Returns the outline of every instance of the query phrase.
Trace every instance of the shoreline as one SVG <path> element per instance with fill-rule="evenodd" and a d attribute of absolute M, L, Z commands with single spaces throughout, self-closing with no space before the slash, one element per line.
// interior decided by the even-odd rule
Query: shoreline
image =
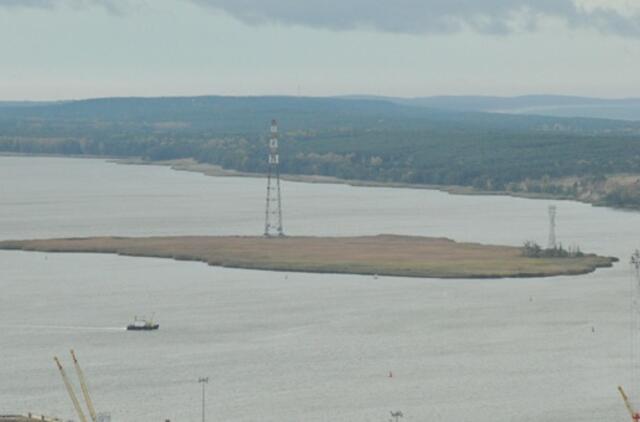
<path fill-rule="evenodd" d="M 391 182 L 382 182 L 352 179 L 342 179 L 332 176 L 310 175 L 280 174 L 282 180 L 291 182 L 336 184 L 359 187 L 401 188 L 405 189 L 432 190 L 455 195 L 482 196 L 502 196 L 525 199 L 559 201 L 572 201 L 597 207 L 604 207 L 620 211 L 635 212 L 640 211 L 640 206 L 630 205 L 614 205 L 604 202 L 600 199 L 591 200 L 567 195 L 555 195 L 550 193 L 536 192 L 495 191 L 479 190 L 473 187 L 456 185 L 438 185 Z M 118 164 L 131 165 L 150 165 L 167 166 L 173 170 L 197 173 L 215 177 L 243 177 L 264 178 L 268 175 L 262 173 L 252 173 L 226 169 L 218 165 L 203 163 L 199 163 L 192 159 L 186 159 L 151 161 L 138 158 L 119 159 L 108 160 Z M 623 174 L 616 174 L 613 178 L 631 175 Z"/>
<path fill-rule="evenodd" d="M 280 174 L 281 180 L 292 182 L 306 183 L 337 184 L 358 187 L 398 188 L 424 190 L 433 190 L 456 195 L 499 196 L 508 196 L 517 198 L 555 200 L 569 200 L 597 206 L 597 204 L 566 196 L 555 196 L 550 194 L 536 193 L 518 193 L 506 191 L 483 191 L 470 187 L 454 185 L 440 185 L 416 184 L 393 182 L 381 182 L 352 179 L 342 179 L 332 176 L 284 174 Z M 123 165 L 141 165 L 164 166 L 176 171 L 181 171 L 197 173 L 213 177 L 233 177 L 266 178 L 267 174 L 246 172 L 226 169 L 218 165 L 203 163 L 199 163 L 192 159 L 186 159 L 151 161 L 138 158 L 114 158 L 107 161 Z"/>
<path fill-rule="evenodd" d="M 589 274 L 600 268 L 612 267 L 617 258 L 589 254 L 579 257 L 555 258 L 540 258 L 524 257 L 520 247 L 456 242 L 450 239 L 394 235 L 342 237 L 313 237 L 309 236 L 273 238 L 253 236 L 181 236 L 159 237 L 99 237 L 0 241 L 0 249 L 55 253 L 102 253 L 136 257 L 147 257 L 199 262 L 219 267 L 269 271 L 401 277 L 451 279 L 535 278 Z"/>
<path fill-rule="evenodd" d="M 352 179 L 341 179 L 333 176 L 311 175 L 281 174 L 281 180 L 290 182 L 303 183 L 336 184 L 357 187 L 388 188 L 394 188 L 438 191 L 454 195 L 483 196 L 503 196 L 522 199 L 562 201 L 572 201 L 597 207 L 604 207 L 620 211 L 635 212 L 640 211 L 640 206 L 631 206 L 613 205 L 597 201 L 590 201 L 586 199 L 564 195 L 556 195 L 548 193 L 479 190 L 473 187 L 454 185 L 438 185 L 391 182 L 382 182 Z M 212 177 L 233 177 L 264 178 L 268 176 L 264 173 L 255 173 L 226 169 L 219 165 L 197 162 L 191 158 L 183 159 L 152 161 L 137 157 L 128 157 L 128 158 L 108 156 L 82 155 L 10 153 L 3 151 L 0 156 L 13 157 L 39 157 L 85 159 L 99 159 L 108 162 L 123 165 L 140 165 L 168 167 L 172 170 L 196 173 Z"/>

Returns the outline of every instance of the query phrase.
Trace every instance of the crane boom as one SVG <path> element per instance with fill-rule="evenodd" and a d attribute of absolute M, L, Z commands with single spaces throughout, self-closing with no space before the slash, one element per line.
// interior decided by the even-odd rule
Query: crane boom
<path fill-rule="evenodd" d="M 621 386 L 619 386 L 618 389 L 622 397 L 626 407 L 633 421 L 636 422 L 640 420 L 640 414 L 634 410 L 634 409 L 630 402 L 628 397 L 625 392 Z"/>
<path fill-rule="evenodd" d="M 74 394 L 73 388 L 64 370 L 57 357 L 53 357 L 57 365 L 63 379 L 66 388 L 72 401 L 77 414 L 81 422 L 88 422 L 80 406 L 80 404 L 75 393 Z"/>
<path fill-rule="evenodd" d="M 97 417 L 94 405 L 90 395 L 89 391 L 84 374 L 80 366 L 75 354 L 73 350 L 70 351 L 72 357 L 77 375 L 79 379 L 82 392 L 89 412 L 91 418 L 93 422 L 97 422 Z"/>

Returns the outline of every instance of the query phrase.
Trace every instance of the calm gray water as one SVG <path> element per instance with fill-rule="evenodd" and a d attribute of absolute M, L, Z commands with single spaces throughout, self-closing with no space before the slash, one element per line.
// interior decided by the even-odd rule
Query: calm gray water
<path fill-rule="evenodd" d="M 558 239 L 566 245 L 577 244 L 586 251 L 622 257 L 620 265 L 585 276 L 540 279 L 442 280 L 267 272 L 212 268 L 203 264 L 105 255 L 0 252 L 0 413 L 32 412 L 77 419 L 52 359 L 57 354 L 73 375 L 68 349 L 76 349 L 99 410 L 112 412 L 114 421 L 198 421 L 200 417 L 200 376 L 210 376 L 207 392 L 208 420 L 249 421 L 389 421 L 389 410 L 403 410 L 405 421 L 583 421 L 626 420 L 626 413 L 615 387 L 623 383 L 638 399 L 638 391 L 632 387 L 629 253 L 639 245 L 640 214 L 606 209 L 568 201 L 554 201 L 558 208 Z M 265 180 L 246 178 L 214 178 L 152 166 L 124 166 L 98 160 L 0 157 L 0 239 L 103 235 L 256 234 L 262 233 Z M 454 196 L 435 191 L 352 187 L 339 185 L 283 183 L 285 230 L 289 235 L 347 235 L 389 233 L 444 236 L 458 240 L 519 245 L 526 239 L 546 243 L 548 201 L 504 197 Z M 152 333 L 128 333 L 121 328 L 136 314 L 155 312 L 162 329 Z"/>

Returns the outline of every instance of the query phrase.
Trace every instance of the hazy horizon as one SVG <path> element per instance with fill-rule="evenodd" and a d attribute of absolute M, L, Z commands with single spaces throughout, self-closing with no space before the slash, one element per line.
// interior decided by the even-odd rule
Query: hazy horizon
<path fill-rule="evenodd" d="M 447 95 L 519 96 L 536 94 L 610 98 L 640 98 L 640 3 L 629 0 L 464 0 L 453 4 L 439 0 L 405 0 L 382 4 L 368 0 L 331 1 L 249 0 L 244 2 L 217 0 L 0 0 L 0 45 L 5 53 L 0 59 L 0 101 L 85 99 L 102 97 L 223 95 L 228 96 L 267 95 L 320 96 L 369 95 L 411 98 Z"/>
<path fill-rule="evenodd" d="M 450 95 L 446 94 L 423 96 L 402 96 L 380 95 L 367 93 L 345 94 L 311 95 L 279 94 L 254 94 L 236 95 L 208 93 L 203 94 L 183 95 L 182 94 L 168 95 L 121 95 L 92 97 L 60 98 L 55 99 L 51 98 L 33 99 L 29 98 L 19 99 L 8 99 L 0 98 L 0 103 L 55 103 L 90 100 L 140 98 L 148 99 L 206 97 L 251 98 L 272 97 L 295 98 L 315 98 L 338 99 L 345 98 L 370 99 L 383 99 L 387 98 L 391 99 L 412 100 L 440 98 L 488 98 L 507 99 L 544 97 L 571 98 L 586 100 L 594 100 L 617 101 L 640 100 L 640 95 L 636 96 L 622 97 L 602 97 L 556 94 L 537 94 L 537 93 L 517 95 L 482 95 L 468 94 Z"/>

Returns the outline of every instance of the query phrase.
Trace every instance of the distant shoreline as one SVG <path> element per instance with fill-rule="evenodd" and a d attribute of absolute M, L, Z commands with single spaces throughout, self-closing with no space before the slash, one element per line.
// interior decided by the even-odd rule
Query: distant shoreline
<path fill-rule="evenodd" d="M 436 185 L 383 182 L 349 179 L 343 179 L 331 176 L 311 175 L 281 174 L 281 179 L 286 181 L 305 183 L 339 184 L 360 187 L 402 188 L 406 189 L 433 190 L 456 195 L 503 196 L 531 199 L 566 200 L 589 203 L 575 198 L 560 196 L 554 196 L 549 194 L 525 193 L 519 194 L 506 191 L 483 191 L 469 187 L 453 185 Z M 156 161 L 151 161 L 138 158 L 116 158 L 107 160 L 118 164 L 129 165 L 143 165 L 166 166 L 176 171 L 192 172 L 214 177 L 236 177 L 265 178 L 267 174 L 246 172 L 225 169 L 218 165 L 199 163 L 192 159 L 187 159 Z"/>
<path fill-rule="evenodd" d="M 212 266 L 271 271 L 342 274 L 453 279 L 524 278 L 588 274 L 599 268 L 611 267 L 618 259 L 588 254 L 577 257 L 554 258 L 548 257 L 525 257 L 519 247 L 456 242 L 450 239 L 394 235 L 351 237 L 280 237 L 270 238 L 254 236 L 186 236 L 158 237 L 101 237 L 8 241 L 0 241 L 0 249 L 60 253 L 104 253 L 138 257 L 150 257 L 202 262 Z"/>
<path fill-rule="evenodd" d="M 482 190 L 471 187 L 455 185 L 437 185 L 371 181 L 351 179 L 342 179 L 331 176 L 309 175 L 281 174 L 281 179 L 292 182 L 338 184 L 359 187 L 402 188 L 407 189 L 432 190 L 457 195 L 500 196 L 506 196 L 516 198 L 561 201 L 572 201 L 599 207 L 605 207 L 618 210 L 631 211 L 640 211 L 640 206 L 605 203 L 602 198 L 609 190 L 634 184 L 636 179 L 640 182 L 640 175 L 626 174 L 619 174 L 610 176 L 611 186 L 594 186 L 590 196 L 578 197 L 567 195 L 556 195 L 544 192 L 506 191 L 496 191 Z M 138 158 L 119 159 L 108 160 L 120 164 L 143 165 L 154 165 L 167 166 L 176 171 L 182 171 L 193 172 L 216 177 L 244 177 L 265 178 L 266 174 L 245 172 L 225 169 L 218 165 L 199 163 L 192 159 L 157 161 L 151 161 Z M 559 185 L 568 183 L 567 180 L 560 179 L 556 181 Z"/>
<path fill-rule="evenodd" d="M 308 183 L 337 184 L 358 187 L 396 188 L 438 191 L 454 195 L 503 196 L 517 198 L 562 201 L 572 201 L 599 207 L 605 207 L 618 210 L 631 211 L 639 211 L 640 207 L 615 205 L 564 195 L 555 195 L 548 193 L 529 192 L 495 191 L 480 190 L 472 187 L 453 185 L 438 185 L 383 182 L 349 179 L 343 179 L 331 176 L 311 175 L 281 174 L 281 179 L 289 182 Z M 12 153 L 2 152 L 0 156 L 13 157 L 40 157 L 86 159 L 98 159 L 113 163 L 124 165 L 148 165 L 169 167 L 173 170 L 197 173 L 214 177 L 234 177 L 265 178 L 267 174 L 237 171 L 226 169 L 218 165 L 203 163 L 199 163 L 192 159 L 184 159 L 153 161 L 134 157 L 127 158 L 110 156 L 80 155 Z"/>

